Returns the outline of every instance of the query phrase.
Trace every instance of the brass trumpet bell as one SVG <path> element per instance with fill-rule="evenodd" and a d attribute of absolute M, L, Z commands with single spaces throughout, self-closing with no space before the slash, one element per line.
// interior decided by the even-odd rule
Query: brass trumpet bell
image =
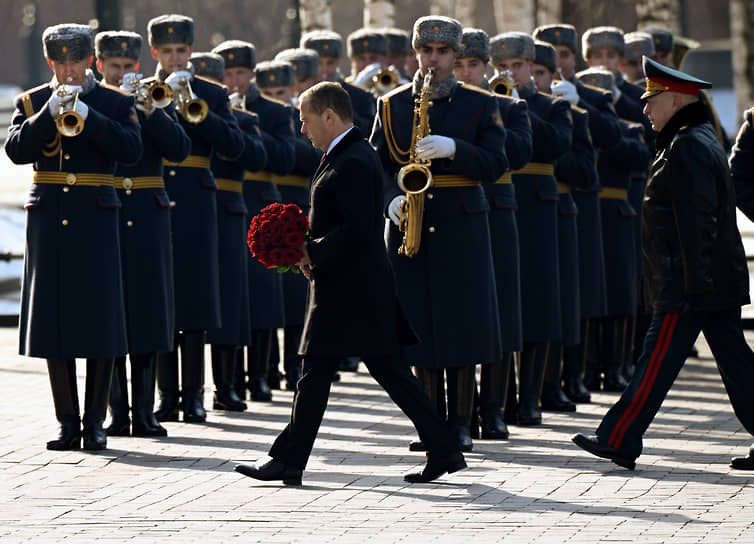
<path fill-rule="evenodd" d="M 399 83 L 399 78 L 400 76 L 396 69 L 392 67 L 382 69 L 372 77 L 372 86 L 377 93 L 381 95 L 391 91 L 397 87 Z"/>
<path fill-rule="evenodd" d="M 511 95 L 515 86 L 510 71 L 506 71 L 502 72 L 489 80 L 490 89 L 497 94 L 509 96 Z"/>
<path fill-rule="evenodd" d="M 208 106 L 206 102 L 193 93 L 189 80 L 183 77 L 180 88 L 174 95 L 176 104 L 182 115 L 189 123 L 197 124 L 203 121 L 206 117 L 208 113 Z"/>
<path fill-rule="evenodd" d="M 54 117 L 56 126 L 58 131 L 62 136 L 71 137 L 77 136 L 83 130 L 84 124 L 84 120 L 79 113 L 75 112 L 78 100 L 78 92 L 70 93 L 61 87 L 57 92 L 58 96 L 65 98 L 60 104 L 59 108 Z"/>
<path fill-rule="evenodd" d="M 173 92 L 169 85 L 162 82 L 157 81 L 149 86 L 149 94 L 153 107 L 159 109 L 165 108 L 171 103 L 173 96 Z"/>

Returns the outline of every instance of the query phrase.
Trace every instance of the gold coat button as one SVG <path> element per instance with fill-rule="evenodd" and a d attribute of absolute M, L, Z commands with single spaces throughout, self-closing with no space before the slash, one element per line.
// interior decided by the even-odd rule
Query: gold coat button
<path fill-rule="evenodd" d="M 176 175 L 176 171 L 173 169 L 172 168 L 169 172 L 170 177 L 171 176 L 175 176 Z"/>
<path fill-rule="evenodd" d="M 69 188 L 70 187 L 64 186 L 62 190 L 66 193 L 69 192 Z"/>
<path fill-rule="evenodd" d="M 430 233 L 434 233 L 435 231 L 435 227 L 431 226 L 432 227 L 428 227 L 430 228 L 428 229 Z"/>
<path fill-rule="evenodd" d="M 131 195 L 132 193 L 133 192 L 129 189 L 125 191 L 126 196 L 127 195 Z"/>
<path fill-rule="evenodd" d="M 69 185 L 74 185 L 76 182 L 76 175 L 72 173 L 68 173 L 66 176 L 66 183 Z"/>
<path fill-rule="evenodd" d="M 61 222 L 61 223 L 63 226 L 67 226 L 69 222 L 68 221 L 67 219 L 63 219 Z"/>
<path fill-rule="evenodd" d="M 133 221 L 129 220 L 128 222 L 127 220 L 127 225 L 128 227 L 132 227 L 133 225 Z"/>
<path fill-rule="evenodd" d="M 170 207 L 172 208 L 176 206 L 176 202 L 174 201 L 170 201 Z"/>
<path fill-rule="evenodd" d="M 433 197 L 433 193 L 427 193 L 427 195 L 426 195 L 428 199 L 432 199 Z"/>
<path fill-rule="evenodd" d="M 123 188 L 128 190 L 133 188 L 133 181 L 131 178 L 127 177 L 123 179 L 122 184 Z"/>
<path fill-rule="evenodd" d="M 69 160 L 70 158 L 70 154 L 66 153 L 63 158 L 66 160 Z"/>

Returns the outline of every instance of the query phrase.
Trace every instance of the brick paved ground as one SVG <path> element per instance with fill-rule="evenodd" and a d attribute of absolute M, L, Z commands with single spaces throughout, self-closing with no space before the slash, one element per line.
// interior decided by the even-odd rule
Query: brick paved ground
<path fill-rule="evenodd" d="M 48 452 L 43 445 L 56 429 L 44 362 L 16 356 L 16 329 L 0 330 L 0 542 L 116 541 L 139 542 L 422 542 L 634 542 L 651 543 L 754 542 L 754 472 L 732 472 L 727 465 L 732 454 L 745 454 L 751 440 L 732 414 L 711 359 L 690 360 L 646 437 L 645 450 L 634 473 L 586 455 L 568 441 L 575 431 L 591 431 L 616 396 L 602 393 L 575 415 L 546 414 L 544 425 L 534 428 L 512 427 L 512 439 L 505 442 L 477 441 L 468 459 L 470 469 L 425 485 L 405 485 L 400 475 L 423 464 L 423 455 L 406 451 L 414 433 L 403 417 L 365 373 L 345 374 L 341 383 L 334 385 L 331 402 L 301 489 L 255 482 L 232 471 L 234 464 L 261 458 L 289 415 L 291 394 L 277 391 L 272 404 L 254 404 L 244 415 L 209 412 L 207 425 L 168 424 L 169 439 L 111 438 L 107 452 Z"/>

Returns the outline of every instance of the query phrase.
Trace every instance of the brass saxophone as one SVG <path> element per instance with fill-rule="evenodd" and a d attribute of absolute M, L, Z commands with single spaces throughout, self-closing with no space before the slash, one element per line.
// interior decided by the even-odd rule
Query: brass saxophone
<path fill-rule="evenodd" d="M 421 160 L 416 157 L 417 142 L 430 133 L 429 120 L 429 109 L 432 104 L 430 100 L 430 87 L 434 72 L 434 68 L 429 68 L 424 78 L 423 83 L 419 96 L 415 98 L 415 105 L 413 118 L 411 144 L 408 163 L 399 170 L 397 177 L 397 183 L 400 189 L 406 193 L 406 200 L 403 204 L 404 217 L 398 227 L 404 234 L 402 243 L 398 250 L 398 254 L 413 257 L 418 253 L 420 245 L 425 198 L 425 192 L 433 185 L 433 177 L 430 170 L 431 160 Z"/>

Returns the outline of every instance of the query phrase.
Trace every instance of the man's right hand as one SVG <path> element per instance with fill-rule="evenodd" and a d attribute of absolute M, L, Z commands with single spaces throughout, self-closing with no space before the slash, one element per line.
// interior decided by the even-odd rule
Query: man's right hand
<path fill-rule="evenodd" d="M 174 91 L 178 90 L 181 86 L 184 79 L 188 81 L 191 79 L 191 73 L 186 70 L 181 70 L 172 73 L 168 75 L 164 82 L 171 87 L 172 90 Z"/>
<path fill-rule="evenodd" d="M 388 215 L 391 220 L 396 226 L 400 226 L 401 221 L 404 217 L 405 214 L 403 210 L 403 203 L 406 202 L 406 197 L 403 195 L 399 195 L 394 198 L 391 202 L 388 207 Z"/>
<path fill-rule="evenodd" d="M 577 105 L 579 101 L 579 97 L 576 86 L 572 83 L 566 80 L 560 80 L 551 84 L 551 93 L 564 99 L 569 101 L 572 105 Z"/>

